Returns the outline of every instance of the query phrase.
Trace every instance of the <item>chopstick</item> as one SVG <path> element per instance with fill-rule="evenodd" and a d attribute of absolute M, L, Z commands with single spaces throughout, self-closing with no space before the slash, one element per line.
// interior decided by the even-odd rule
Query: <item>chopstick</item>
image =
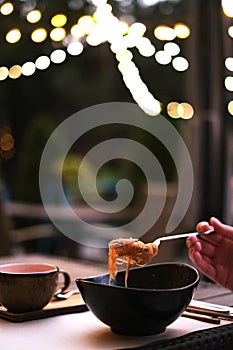
<path fill-rule="evenodd" d="M 193 312 L 188 311 L 184 311 L 181 316 L 205 322 L 215 324 L 220 324 L 221 322 L 220 318 L 216 317 L 214 317 L 202 314 L 198 314 Z"/>
<path fill-rule="evenodd" d="M 228 314 L 224 312 L 215 311 L 211 310 L 209 310 L 199 307 L 187 306 L 186 311 L 192 313 L 209 316 L 216 317 L 220 319 L 227 320 L 233 320 L 233 316 L 232 314 Z"/>

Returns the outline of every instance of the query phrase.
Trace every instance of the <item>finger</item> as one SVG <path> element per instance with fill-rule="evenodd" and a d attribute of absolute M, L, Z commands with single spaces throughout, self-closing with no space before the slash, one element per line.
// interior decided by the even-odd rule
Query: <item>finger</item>
<path fill-rule="evenodd" d="M 209 230 L 213 229 L 213 227 L 206 221 L 203 221 L 199 222 L 196 226 L 196 228 L 197 232 L 202 233 Z"/>
<path fill-rule="evenodd" d="M 189 249 L 189 253 L 192 254 L 197 251 L 202 253 L 201 254 L 204 256 L 204 255 L 212 259 L 216 254 L 216 249 L 217 247 L 211 243 L 203 241 L 198 240 L 196 237 L 189 237 L 186 242 L 186 244 Z"/>
<path fill-rule="evenodd" d="M 191 254 L 190 253 L 190 258 L 195 265 L 197 266 L 200 271 L 208 277 L 213 280 L 215 279 L 216 275 L 215 269 L 211 263 L 211 259 L 210 259 L 207 257 L 202 255 L 200 252 L 196 251 Z"/>
<path fill-rule="evenodd" d="M 197 242 L 198 242 L 198 240 L 196 236 L 189 236 L 186 240 L 186 245 L 189 249 L 190 248 Z"/>
<path fill-rule="evenodd" d="M 211 224 L 213 227 L 216 233 L 218 233 L 220 235 L 233 241 L 233 227 L 228 225 L 224 224 L 216 218 L 214 217 L 213 216 L 210 220 Z"/>

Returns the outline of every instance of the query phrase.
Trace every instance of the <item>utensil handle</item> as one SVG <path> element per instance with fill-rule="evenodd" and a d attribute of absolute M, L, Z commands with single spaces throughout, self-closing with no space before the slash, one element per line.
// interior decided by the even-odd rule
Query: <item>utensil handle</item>
<path fill-rule="evenodd" d="M 186 238 L 190 236 L 196 236 L 201 234 L 206 235 L 214 232 L 213 230 L 209 230 L 207 231 L 206 231 L 202 233 L 198 232 L 194 232 L 179 234 L 175 235 L 165 236 L 158 238 L 153 242 L 154 244 L 158 243 L 158 245 L 161 241 L 174 240 L 172 239 Z"/>

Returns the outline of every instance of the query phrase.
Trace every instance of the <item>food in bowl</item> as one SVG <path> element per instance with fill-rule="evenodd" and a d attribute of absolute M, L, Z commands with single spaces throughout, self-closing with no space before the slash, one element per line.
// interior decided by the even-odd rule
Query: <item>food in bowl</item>
<path fill-rule="evenodd" d="M 149 243 L 145 244 L 137 239 L 129 238 L 127 239 L 119 238 L 109 242 L 109 252 L 108 256 L 109 256 L 108 262 L 110 278 L 109 279 L 109 283 L 115 280 L 117 273 L 117 264 L 122 264 L 126 261 L 125 282 L 125 286 L 127 286 L 127 282 L 128 278 L 129 270 L 132 265 L 141 266 L 148 264 L 154 256 L 158 255 L 158 246 L 153 243 Z"/>
<path fill-rule="evenodd" d="M 190 302 L 193 296 L 194 291 L 198 284 L 200 276 L 197 270 L 190 265 L 183 263 L 160 263 L 158 264 L 153 264 L 142 267 L 133 267 L 130 271 L 128 278 L 128 288 L 125 287 L 125 271 L 119 271 L 111 285 L 109 283 L 109 274 L 100 275 L 76 280 L 77 285 L 84 300 L 87 306 L 100 321 L 109 326 L 114 333 L 129 335 L 152 335 L 164 332 L 167 326 L 174 322 L 182 313 Z"/>

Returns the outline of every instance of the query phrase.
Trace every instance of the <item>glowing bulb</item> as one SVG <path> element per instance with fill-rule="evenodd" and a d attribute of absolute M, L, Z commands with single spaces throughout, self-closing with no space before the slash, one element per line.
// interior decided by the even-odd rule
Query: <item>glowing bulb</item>
<path fill-rule="evenodd" d="M 31 37 L 32 41 L 39 43 L 44 41 L 47 37 L 47 33 L 46 29 L 42 28 L 38 28 L 36 29 L 32 32 Z"/>
<path fill-rule="evenodd" d="M 171 56 L 176 56 L 178 53 L 179 55 L 180 49 L 179 45 L 173 42 L 169 42 L 165 44 L 164 47 L 164 51 L 168 52 Z"/>
<path fill-rule="evenodd" d="M 16 65 L 12 66 L 9 70 L 9 76 L 10 78 L 15 79 L 19 77 L 20 77 L 21 73 L 21 67 L 19 65 Z"/>
<path fill-rule="evenodd" d="M 14 7 L 12 3 L 11 2 L 7 2 L 5 3 L 1 6 L 0 11 L 2 15 L 8 15 L 10 14 L 14 11 Z"/>
<path fill-rule="evenodd" d="M 7 67 L 3 67 L 5 66 L 1 67 L 0 68 L 0 81 L 5 80 L 8 76 L 8 71 Z"/>
<path fill-rule="evenodd" d="M 224 14 L 228 17 L 233 18 L 233 5 L 231 1 L 227 0 L 222 0 L 222 6 Z"/>
<path fill-rule="evenodd" d="M 63 28 L 54 28 L 50 33 L 50 37 L 53 41 L 57 42 L 61 41 L 65 38 L 66 34 L 66 30 Z"/>
<path fill-rule="evenodd" d="M 48 68 L 50 64 L 50 60 L 49 57 L 45 56 L 41 56 L 37 58 L 35 64 L 36 68 L 40 70 L 44 70 Z"/>
<path fill-rule="evenodd" d="M 175 30 L 169 27 L 164 25 L 160 25 L 154 29 L 154 35 L 157 39 L 161 40 L 165 40 L 170 41 L 174 39 L 175 39 L 176 35 Z"/>
<path fill-rule="evenodd" d="M 54 16 L 53 16 L 51 20 L 51 24 L 55 27 L 62 27 L 66 24 L 67 20 L 67 17 L 63 14 L 58 14 Z"/>
<path fill-rule="evenodd" d="M 25 63 L 24 63 L 21 69 L 23 75 L 26 76 L 32 76 L 30 75 L 34 74 L 36 68 L 34 63 L 32 62 L 27 62 Z"/>
<path fill-rule="evenodd" d="M 14 43 L 18 42 L 21 38 L 21 31 L 19 29 L 15 28 L 11 30 L 6 34 L 6 41 L 10 43 Z"/>
<path fill-rule="evenodd" d="M 229 114 L 230 113 L 233 117 L 233 101 L 230 101 L 228 104 L 227 108 L 228 107 Z"/>
<path fill-rule="evenodd" d="M 36 23 L 40 21 L 38 20 L 40 20 L 42 16 L 41 11 L 37 10 L 33 10 L 33 11 L 28 12 L 26 16 L 27 21 L 30 23 Z"/>
<path fill-rule="evenodd" d="M 228 70 L 233 71 L 233 57 L 227 57 L 225 60 L 225 65 Z"/>
<path fill-rule="evenodd" d="M 170 63 L 172 58 L 171 59 L 171 55 L 168 52 L 160 50 L 161 51 L 157 51 L 155 55 L 155 58 L 157 62 L 163 65 L 169 64 Z"/>
<path fill-rule="evenodd" d="M 52 62 L 57 64 L 61 63 L 66 59 L 66 55 L 65 51 L 61 50 L 62 49 L 58 49 L 54 51 L 53 51 L 51 55 L 50 54 L 50 58 Z"/>
<path fill-rule="evenodd" d="M 180 23 L 179 23 L 175 25 L 174 28 L 176 35 L 178 38 L 183 39 L 188 38 L 186 37 L 190 36 L 190 30 L 188 26 L 184 24 Z"/>
<path fill-rule="evenodd" d="M 175 57 L 172 62 L 173 68 L 178 71 L 184 71 L 188 69 L 189 65 L 188 60 L 183 57 Z"/>
<path fill-rule="evenodd" d="M 233 91 L 233 77 L 231 76 L 229 76 L 225 78 L 225 86 L 228 91 Z"/>
<path fill-rule="evenodd" d="M 69 44 L 67 48 L 67 52 L 71 55 L 77 55 L 81 54 L 84 48 L 82 43 L 78 42 L 73 42 Z"/>

